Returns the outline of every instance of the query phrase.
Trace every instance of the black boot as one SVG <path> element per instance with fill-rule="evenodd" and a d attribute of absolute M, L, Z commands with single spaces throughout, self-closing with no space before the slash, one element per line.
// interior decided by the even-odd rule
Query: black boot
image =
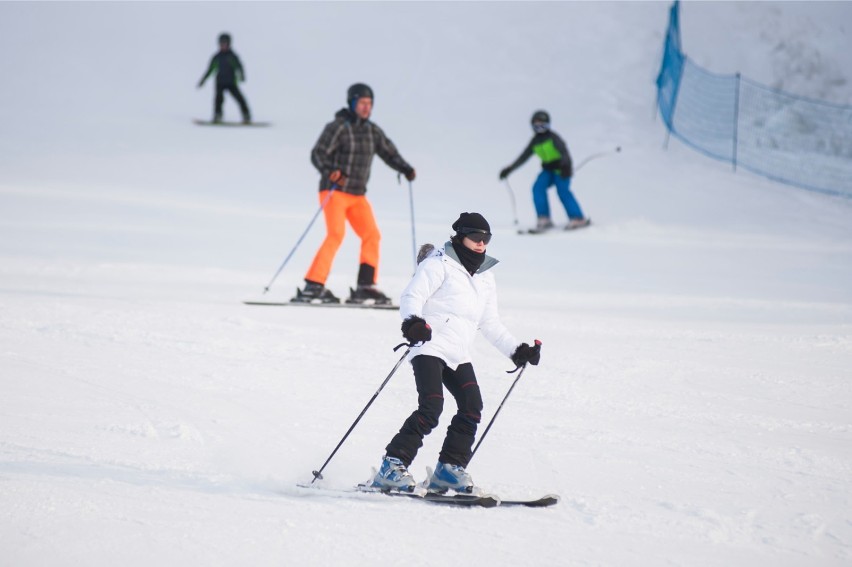
<path fill-rule="evenodd" d="M 332 292 L 319 283 L 306 280 L 306 284 L 304 290 L 297 289 L 297 294 L 289 301 L 299 303 L 340 303 L 340 299 L 334 296 Z"/>
<path fill-rule="evenodd" d="M 350 288 L 350 297 L 345 301 L 350 304 L 357 303 L 371 303 L 379 305 L 384 305 L 391 304 L 391 298 L 381 291 L 373 284 L 367 285 L 359 285 L 354 289 Z"/>

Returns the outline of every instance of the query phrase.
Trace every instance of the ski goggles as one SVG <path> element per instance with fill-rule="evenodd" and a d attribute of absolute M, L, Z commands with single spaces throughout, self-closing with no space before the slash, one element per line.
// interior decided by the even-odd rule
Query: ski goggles
<path fill-rule="evenodd" d="M 480 229 L 476 229 L 463 227 L 457 232 L 465 237 L 466 237 L 477 243 L 483 243 L 487 245 L 491 239 L 491 234 Z"/>
<path fill-rule="evenodd" d="M 549 130 L 550 126 L 549 122 L 537 122 L 532 123 L 533 130 L 537 133 L 543 133 Z"/>

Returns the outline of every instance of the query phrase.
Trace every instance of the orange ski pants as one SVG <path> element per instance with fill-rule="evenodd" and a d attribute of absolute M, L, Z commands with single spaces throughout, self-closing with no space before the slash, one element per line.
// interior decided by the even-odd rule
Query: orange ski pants
<path fill-rule="evenodd" d="M 323 209 L 327 232 L 326 237 L 316 254 L 304 279 L 325 285 L 335 257 L 345 235 L 345 221 L 349 222 L 356 234 L 361 239 L 360 264 L 367 264 L 375 269 L 374 284 L 378 273 L 379 252 L 381 235 L 375 220 L 371 206 L 364 195 L 353 195 L 339 191 L 334 191 Z M 319 194 L 320 203 L 324 202 L 329 192 L 322 190 Z"/>

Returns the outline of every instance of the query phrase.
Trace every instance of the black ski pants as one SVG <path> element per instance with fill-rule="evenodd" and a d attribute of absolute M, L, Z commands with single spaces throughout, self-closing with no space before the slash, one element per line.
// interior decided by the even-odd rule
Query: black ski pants
<path fill-rule="evenodd" d="M 466 467 L 471 457 L 471 452 L 483 405 L 480 391 L 472 365 L 468 363 L 462 364 L 455 370 L 450 369 L 441 358 L 420 354 L 411 360 L 418 394 L 418 408 L 406 419 L 401 428 L 386 448 L 387 455 L 399 459 L 408 467 L 423 444 L 423 439 L 438 425 L 444 402 L 443 391 L 444 385 L 454 398 L 458 409 L 448 428 L 439 459 L 443 463 Z"/>
<path fill-rule="evenodd" d="M 227 91 L 232 95 L 239 105 L 243 119 L 248 120 L 250 119 L 250 112 L 246 101 L 237 85 L 232 83 L 218 84 L 217 82 L 215 97 L 215 103 L 214 114 L 216 118 L 221 118 L 222 114 L 224 99 L 224 92 Z"/>

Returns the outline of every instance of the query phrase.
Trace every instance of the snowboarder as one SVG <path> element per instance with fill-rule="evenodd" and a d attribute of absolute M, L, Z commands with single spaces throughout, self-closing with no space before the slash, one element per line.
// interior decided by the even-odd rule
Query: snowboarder
<path fill-rule="evenodd" d="M 222 110 L 224 99 L 224 92 L 228 91 L 239 104 L 244 125 L 251 123 L 251 115 L 246 101 L 238 86 L 238 82 L 245 82 L 245 73 L 241 61 L 235 52 L 231 50 L 231 36 L 227 33 L 221 33 L 218 39 L 220 49 L 211 59 L 208 69 L 198 84 L 198 88 L 202 87 L 209 76 L 216 71 L 216 85 L 213 123 L 222 123 Z"/>
<path fill-rule="evenodd" d="M 436 492 L 474 492 L 473 481 L 465 469 L 471 457 L 473 444 L 483 405 L 477 379 L 471 362 L 470 347 L 478 330 L 517 366 L 539 364 L 541 343 L 519 343 L 500 321 L 497 309 L 495 280 L 491 270 L 498 261 L 485 253 L 491 238 L 490 225 L 481 214 L 463 212 L 451 226 L 455 232 L 440 250 L 428 243 L 421 248 L 415 274 L 401 296 L 402 335 L 413 345 L 410 355 L 418 394 L 418 407 L 406 420 L 387 446 L 381 466 L 372 483 L 377 488 L 412 492 L 416 484 L 408 469 L 427 435 L 438 425 L 444 403 L 443 386 L 455 397 L 457 411 L 449 425 L 437 465 L 429 481 L 428 490 Z"/>
<path fill-rule="evenodd" d="M 336 303 L 341 301 L 325 285 L 335 256 L 343 240 L 346 220 L 361 240 L 359 267 L 356 287 L 350 291 L 349 303 L 362 303 L 369 300 L 379 303 L 390 303 L 390 298 L 376 287 L 379 260 L 380 234 L 371 206 L 365 195 L 373 158 L 376 154 L 391 168 L 401 173 L 410 181 L 415 180 L 415 169 L 402 158 L 394 144 L 376 124 L 370 120 L 374 98 L 372 89 L 367 84 L 357 83 L 349 87 L 347 94 L 347 107 L 336 112 L 334 120 L 326 125 L 311 153 L 311 161 L 321 175 L 319 186 L 319 199 L 323 209 L 327 234 L 305 276 L 305 290 L 298 290 L 292 301 Z"/>
<path fill-rule="evenodd" d="M 582 211 L 570 188 L 573 172 L 571 156 L 563 139 L 555 132 L 550 129 L 550 116 L 545 110 L 538 110 L 532 115 L 531 124 L 535 134 L 520 156 L 510 165 L 501 170 L 499 176 L 501 180 L 505 179 L 516 169 L 522 165 L 535 153 L 542 160 L 542 169 L 532 187 L 533 199 L 537 215 L 536 232 L 553 228 L 547 194 L 548 187 L 556 185 L 557 194 L 565 209 L 569 219 L 568 229 L 578 228 L 589 225 L 591 220 L 584 216 Z"/>

